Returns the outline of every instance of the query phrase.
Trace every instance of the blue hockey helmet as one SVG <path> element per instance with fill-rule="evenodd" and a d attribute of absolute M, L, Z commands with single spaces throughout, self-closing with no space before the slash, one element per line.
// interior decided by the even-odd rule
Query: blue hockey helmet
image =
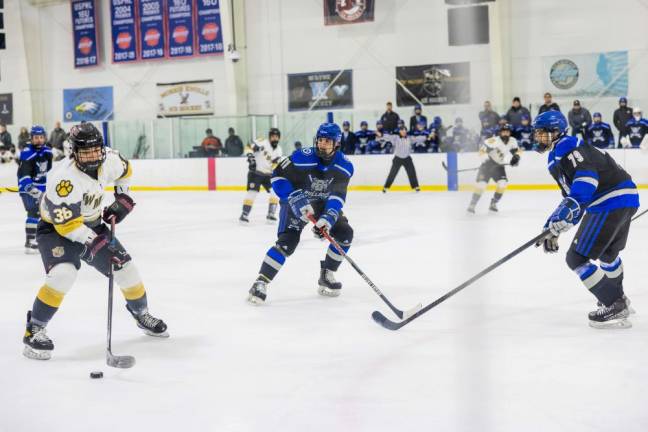
<path fill-rule="evenodd" d="M 564 116 L 560 111 L 550 110 L 537 116 L 533 123 L 534 134 L 537 145 L 535 146 L 535 150 L 541 153 L 552 147 L 555 142 L 566 133 L 568 125 Z"/>
<path fill-rule="evenodd" d="M 334 123 L 323 123 L 318 128 L 316 136 L 316 153 L 319 158 L 326 162 L 331 161 L 340 145 L 340 140 L 342 133 L 340 127 Z M 321 150 L 319 144 L 319 139 L 325 139 L 333 141 L 333 147 L 332 151 Z"/>
<path fill-rule="evenodd" d="M 350 122 L 348 121 L 344 121 L 343 124 L 343 126 L 350 126 Z"/>
<path fill-rule="evenodd" d="M 46 132 L 44 127 L 40 125 L 33 125 L 31 128 L 30 132 L 30 136 L 32 137 L 36 135 L 46 136 Z"/>
<path fill-rule="evenodd" d="M 600 112 L 594 112 L 592 116 L 594 118 L 602 118 L 602 116 Z"/>
<path fill-rule="evenodd" d="M 34 146 L 39 147 L 45 145 L 47 139 L 47 135 L 44 127 L 39 125 L 32 125 L 30 132 L 31 142 Z"/>
<path fill-rule="evenodd" d="M 422 108 L 420 104 L 416 104 L 414 107 L 414 111 L 418 110 L 422 110 Z"/>
<path fill-rule="evenodd" d="M 368 125 L 367 121 L 361 121 L 360 123 L 360 127 L 365 126 L 369 127 L 368 126 Z"/>
<path fill-rule="evenodd" d="M 626 97 L 621 97 L 619 100 L 619 104 L 621 103 L 625 103 L 627 105 L 628 102 Z"/>

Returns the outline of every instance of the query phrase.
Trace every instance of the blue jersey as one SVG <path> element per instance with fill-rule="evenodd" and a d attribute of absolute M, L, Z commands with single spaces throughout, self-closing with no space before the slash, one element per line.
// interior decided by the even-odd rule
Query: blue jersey
<path fill-rule="evenodd" d="M 295 190 L 301 189 L 305 192 L 316 213 L 320 214 L 332 210 L 340 214 L 345 203 L 348 185 L 354 171 L 353 165 L 342 152 L 336 151 L 333 160 L 325 165 L 316 154 L 316 148 L 305 148 L 295 152 L 289 157 L 280 162 L 275 170 L 271 181 L 273 189 L 280 199 L 285 202 L 288 196 Z"/>
<path fill-rule="evenodd" d="M 355 132 L 356 137 L 358 140 L 358 146 L 359 152 L 364 154 L 366 152 L 367 146 L 371 143 L 375 141 L 376 135 L 374 131 L 369 129 L 365 130 L 361 129 Z"/>
<path fill-rule="evenodd" d="M 610 155 L 592 146 L 573 136 L 565 136 L 558 141 L 548 156 L 548 170 L 560 187 L 564 196 L 569 197 L 578 202 L 581 207 L 592 213 L 599 213 L 620 208 L 639 208 L 639 198 L 637 189 L 630 175 L 616 163 Z"/>
<path fill-rule="evenodd" d="M 585 138 L 589 144 L 594 146 L 598 148 L 614 148 L 614 139 L 613 134 L 611 128 L 609 124 L 602 122 L 597 123 L 592 123 L 587 129 L 585 133 Z"/>
<path fill-rule="evenodd" d="M 526 150 L 532 150 L 535 141 L 534 136 L 533 127 L 530 125 L 525 125 L 527 126 L 520 125 L 513 131 L 513 135 L 516 139 L 520 147 Z"/>
<path fill-rule="evenodd" d="M 427 153 L 429 148 L 428 138 L 431 132 L 426 129 L 420 130 L 417 128 L 412 131 L 408 133 L 415 153 Z"/>
<path fill-rule="evenodd" d="M 648 120 L 641 118 L 639 121 L 632 117 L 626 124 L 626 133 L 631 144 L 633 148 L 639 148 L 642 141 L 645 135 L 648 134 Z"/>
<path fill-rule="evenodd" d="M 28 142 L 25 148 L 21 151 L 18 172 L 18 180 L 19 192 L 23 193 L 32 186 L 44 192 L 47 178 L 47 173 L 52 167 L 52 152 L 50 148 L 45 145 L 37 147 Z"/>

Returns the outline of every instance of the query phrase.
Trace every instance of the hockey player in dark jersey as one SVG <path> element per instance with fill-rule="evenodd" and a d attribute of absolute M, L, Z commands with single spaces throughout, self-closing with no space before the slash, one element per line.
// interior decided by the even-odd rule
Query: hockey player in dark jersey
<path fill-rule="evenodd" d="M 429 142 L 428 138 L 430 133 L 426 128 L 425 121 L 419 121 L 416 125 L 416 127 L 408 133 L 410 137 L 411 142 L 414 153 L 427 153 L 429 150 Z"/>
<path fill-rule="evenodd" d="M 368 129 L 368 124 L 365 120 L 360 123 L 360 130 L 355 132 L 356 138 L 358 139 L 358 143 L 356 151 L 357 154 L 365 154 L 368 150 L 369 146 L 375 141 L 376 135 L 374 131 Z"/>
<path fill-rule="evenodd" d="M 633 117 L 626 123 L 625 134 L 620 140 L 621 144 L 626 148 L 639 148 L 648 149 L 648 120 L 643 118 L 641 108 L 635 107 L 633 110 Z"/>
<path fill-rule="evenodd" d="M 349 250 L 353 237 L 353 231 L 342 211 L 346 198 L 348 184 L 353 174 L 353 165 L 339 150 L 341 132 L 339 126 L 333 123 L 324 123 L 318 128 L 315 148 L 307 148 L 297 151 L 280 163 L 273 173 L 272 187 L 280 199 L 280 218 L 277 241 L 267 252 L 264 258 L 257 278 L 249 291 L 248 301 L 253 304 L 261 304 L 265 302 L 267 294 L 267 285 L 272 281 L 287 259 L 295 250 L 299 244 L 301 232 L 308 223 L 311 216 L 318 220 L 312 230 L 316 238 L 323 239 L 323 231 L 328 232 L 340 245 L 345 252 Z M 324 260 L 320 264 L 320 271 L 318 294 L 325 296 L 336 297 L 341 293 L 342 284 L 335 280 L 334 275 L 344 258 L 330 245 Z"/>
<path fill-rule="evenodd" d="M 536 149 L 540 152 L 548 151 L 548 170 L 561 189 L 564 198 L 546 222 L 543 228 L 551 232 L 542 242 L 545 252 L 554 253 L 558 251 L 558 236 L 581 223 L 566 255 L 567 265 L 578 275 L 582 282 L 598 300 L 599 308 L 589 314 L 589 324 L 595 328 L 626 328 L 631 326 L 629 320 L 629 302 L 624 293 L 623 283 L 624 271 L 619 252 L 625 248 L 632 218 L 639 206 L 638 191 L 629 174 L 616 163 L 611 156 L 573 136 L 567 136 L 567 122 L 563 114 L 558 111 L 548 111 L 538 116 L 534 121 L 535 138 L 537 143 Z"/>
<path fill-rule="evenodd" d="M 30 254 L 38 254 L 38 246 L 36 240 L 36 232 L 38 223 L 40 219 L 39 204 L 39 200 L 45 190 L 47 174 L 51 169 L 53 156 L 51 150 L 46 144 L 47 135 L 45 129 L 41 126 L 35 125 L 31 127 L 30 136 L 30 141 L 21 152 L 18 171 L 17 173 L 19 190 L 27 216 L 25 226 L 26 237 L 25 246 L 25 253 Z"/>
<path fill-rule="evenodd" d="M 589 144 L 602 149 L 610 148 L 614 148 L 614 137 L 610 125 L 602 121 L 601 113 L 595 112 L 593 115 L 593 122 L 585 132 L 585 140 Z"/>
<path fill-rule="evenodd" d="M 532 150 L 534 145 L 533 132 L 533 128 L 530 123 L 530 119 L 528 115 L 524 114 L 521 117 L 521 122 L 519 126 L 514 128 L 513 135 L 518 142 L 519 147 L 525 150 Z"/>

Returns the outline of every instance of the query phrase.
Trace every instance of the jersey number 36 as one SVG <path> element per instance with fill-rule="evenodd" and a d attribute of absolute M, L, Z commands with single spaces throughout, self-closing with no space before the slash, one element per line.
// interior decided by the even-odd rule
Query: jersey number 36
<path fill-rule="evenodd" d="M 53 210 L 53 211 L 55 215 L 54 222 L 59 224 L 64 222 L 69 219 L 73 216 L 72 211 L 66 208 L 62 207 L 63 208 L 57 208 Z"/>

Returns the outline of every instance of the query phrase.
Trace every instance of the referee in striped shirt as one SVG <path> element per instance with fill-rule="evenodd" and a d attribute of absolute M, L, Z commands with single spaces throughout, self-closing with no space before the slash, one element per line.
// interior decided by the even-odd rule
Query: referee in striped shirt
<path fill-rule="evenodd" d="M 386 193 L 391 186 L 401 167 L 404 167 L 410 183 L 411 188 L 417 192 L 421 191 L 419 185 L 416 172 L 411 155 L 411 144 L 407 129 L 404 125 L 399 128 L 399 136 L 393 140 L 394 156 L 391 168 L 383 189 L 383 193 Z"/>

